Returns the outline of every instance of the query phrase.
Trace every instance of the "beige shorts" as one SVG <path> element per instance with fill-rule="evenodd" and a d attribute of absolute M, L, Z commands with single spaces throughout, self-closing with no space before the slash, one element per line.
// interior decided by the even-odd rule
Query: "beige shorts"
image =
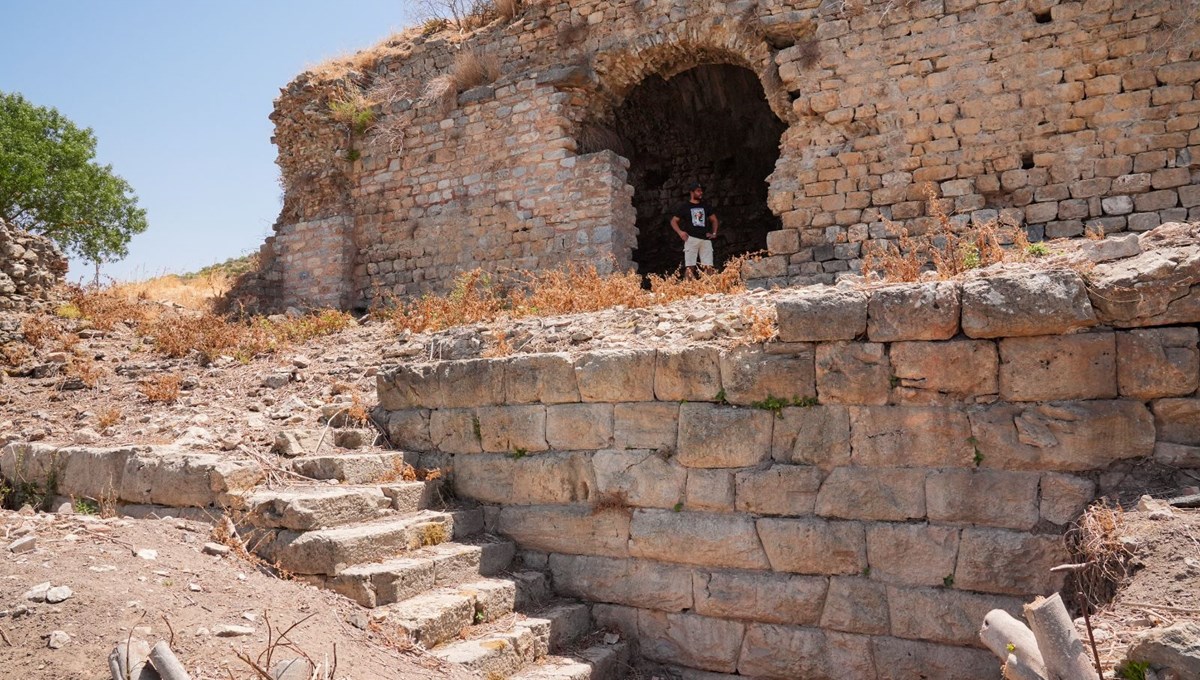
<path fill-rule="evenodd" d="M 684 263 L 686 267 L 692 267 L 696 265 L 698 260 L 701 265 L 711 267 L 713 264 L 713 250 L 711 240 L 690 236 L 684 243 Z"/>

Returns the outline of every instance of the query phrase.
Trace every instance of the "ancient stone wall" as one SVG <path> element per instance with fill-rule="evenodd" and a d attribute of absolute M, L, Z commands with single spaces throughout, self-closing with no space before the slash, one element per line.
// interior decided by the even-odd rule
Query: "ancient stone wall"
<path fill-rule="evenodd" d="M 935 228 L 923 190 L 928 183 L 961 227 L 994 219 L 1025 227 L 1033 239 L 1078 236 L 1089 226 L 1108 232 L 1140 231 L 1169 220 L 1200 217 L 1196 48 L 1200 40 L 1188 3 L 1169 0 L 999 0 L 738 1 L 574 0 L 567 2 L 528 2 L 514 21 L 500 21 L 464 37 L 449 31 L 425 37 L 411 32 L 356 58 L 359 69 L 330 77 L 305 72 L 284 90 L 273 114 L 286 198 L 275 234 L 264 247 L 261 293 L 275 303 L 359 306 L 386 296 L 441 290 L 464 268 L 543 268 L 574 260 L 662 271 L 676 263 L 664 216 L 693 178 L 707 183 L 718 212 L 728 212 L 719 253 L 761 246 L 764 228 L 770 255 L 750 272 L 760 283 L 822 283 L 860 269 L 864 248 Z M 376 120 L 363 135 L 332 119 L 329 104 L 354 95 L 375 101 Z M 445 79 L 466 52 L 497 66 L 495 81 L 462 91 Z M 742 70 L 758 83 L 754 93 L 731 78 L 699 78 L 693 68 L 706 65 Z M 634 115 L 622 108 L 629 101 L 661 102 L 665 96 L 679 100 L 660 116 Z M 784 130 L 777 144 L 745 132 L 774 126 Z M 705 156 L 678 140 L 688 138 L 701 148 L 735 148 Z"/>
<path fill-rule="evenodd" d="M 48 238 L 15 228 L 0 220 L 0 309 L 21 309 L 30 307 L 35 301 L 46 299 L 53 288 L 62 283 L 67 270 L 67 263 L 57 245 Z"/>
<path fill-rule="evenodd" d="M 451 466 L 456 494 L 489 504 L 487 526 L 518 541 L 527 565 L 549 569 L 557 591 L 594 602 L 598 621 L 622 628 L 649 661 L 710 673 L 682 677 L 843 678 L 997 678 L 998 664 L 976 639 L 984 613 L 997 606 L 1018 615 L 1022 601 L 1063 587 L 1049 568 L 1068 560 L 1061 534 L 1087 503 L 1136 470 L 1165 466 L 1200 468 L 1200 354 L 1197 331 L 1200 264 L 1192 246 L 1142 255 L 1124 268 L 1096 268 L 1094 307 L 1082 279 L 1073 271 L 1020 272 L 986 279 L 793 294 L 778 305 L 780 342 L 724 350 L 708 346 L 532 355 L 407 365 L 380 374 L 380 407 L 394 444 Z"/>

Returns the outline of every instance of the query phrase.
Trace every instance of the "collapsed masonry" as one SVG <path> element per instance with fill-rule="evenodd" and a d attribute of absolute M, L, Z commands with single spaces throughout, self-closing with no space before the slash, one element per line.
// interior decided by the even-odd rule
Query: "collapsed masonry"
<path fill-rule="evenodd" d="M 54 242 L 46 237 L 24 231 L 0 221 L 0 310 L 28 309 L 39 301 L 47 299 L 54 287 L 62 283 L 67 270 L 67 263 L 60 250 Z"/>
<path fill-rule="evenodd" d="M 575 0 L 525 3 L 514 20 L 500 20 L 471 34 L 410 32 L 355 58 L 356 70 L 304 72 L 282 92 L 273 115 L 285 193 L 282 213 L 262 252 L 263 270 L 244 288 L 264 305 L 366 306 L 382 297 L 444 289 L 464 269 L 540 269 L 580 261 L 650 273 L 674 270 L 682 256 L 666 225 L 668 211 L 683 200 L 686 182 L 701 180 L 726 226 L 716 246 L 718 259 L 765 248 L 770 254 L 749 272 L 762 285 L 826 282 L 860 269 L 865 249 L 935 229 L 923 190 L 930 183 L 960 227 L 995 219 L 1024 227 L 1033 239 L 1080 236 L 1088 226 L 1106 232 L 1143 231 L 1163 222 L 1200 217 L 1196 46 L 1200 37 L 1189 3 L 1164 0 L 1062 2 L 1058 0 L 780 1 Z M 364 97 L 373 102 L 373 121 L 364 132 L 334 121 L 330 106 Z M 474 86 L 445 78 L 467 54 L 498 67 L 498 77 Z"/>

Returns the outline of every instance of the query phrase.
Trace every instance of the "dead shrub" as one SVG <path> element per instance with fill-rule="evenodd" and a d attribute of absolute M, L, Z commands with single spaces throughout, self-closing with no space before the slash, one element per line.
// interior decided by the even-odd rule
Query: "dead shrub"
<path fill-rule="evenodd" d="M 10 342 L 0 348 L 0 356 L 6 365 L 13 367 L 19 367 L 32 358 L 33 354 L 31 347 L 27 344 L 16 342 Z"/>
<path fill-rule="evenodd" d="M 104 367 L 89 356 L 74 356 L 70 362 L 66 372 L 68 376 L 75 378 L 89 388 L 96 388 L 109 373 Z"/>
<path fill-rule="evenodd" d="M 154 307 L 143 303 L 147 299 L 159 299 L 152 294 L 159 289 L 152 281 L 144 284 L 125 284 L 104 288 L 87 288 L 75 286 L 68 289 L 68 298 L 73 306 L 78 309 L 82 317 L 90 322 L 94 328 L 104 331 L 110 331 L 121 323 L 133 326 L 144 323 L 156 314 Z"/>
<path fill-rule="evenodd" d="M 499 358 L 508 356 L 513 353 L 513 348 L 506 333 L 502 329 L 497 329 L 492 332 L 493 340 L 493 344 L 482 353 L 483 358 Z"/>
<path fill-rule="evenodd" d="M 163 403 L 173 403 L 179 398 L 183 377 L 177 374 L 169 373 L 155 376 L 139 382 L 138 391 L 146 397 L 150 402 Z"/>
<path fill-rule="evenodd" d="M 743 321 L 748 327 L 744 337 L 745 343 L 753 344 L 770 342 L 778 336 L 777 316 L 774 307 L 762 309 L 747 305 L 742 308 L 740 313 Z"/>
<path fill-rule="evenodd" d="M 456 92 L 462 92 L 478 86 L 492 83 L 500 77 L 500 66 L 496 57 L 473 49 L 466 49 L 458 53 L 452 64 L 450 73 Z"/>
<path fill-rule="evenodd" d="M 58 340 L 61 332 L 58 323 L 51 317 L 37 313 L 24 319 L 21 326 L 22 334 L 26 342 L 35 348 L 41 348 L 44 343 Z"/>
<path fill-rule="evenodd" d="M 107 429 L 120 422 L 123 418 L 123 413 L 121 409 L 115 406 L 107 406 L 98 410 L 96 415 L 97 419 L 97 426 L 102 432 Z"/>
<path fill-rule="evenodd" d="M 1134 555 L 1121 539 L 1124 532 L 1124 516 L 1121 507 L 1102 500 L 1089 507 L 1084 513 L 1068 530 L 1065 537 L 1066 543 L 1076 562 L 1086 564 L 1083 570 L 1072 573 L 1079 595 L 1088 605 L 1097 608 L 1111 600 L 1120 588 L 1132 574 L 1131 561 Z"/>
<path fill-rule="evenodd" d="M 402 302 L 386 314 L 398 329 L 415 332 L 436 331 L 451 327 L 493 319 L 505 308 L 504 298 L 498 290 L 491 275 L 477 269 L 462 274 L 457 277 L 452 292 L 446 296 L 427 295 L 407 303 Z"/>

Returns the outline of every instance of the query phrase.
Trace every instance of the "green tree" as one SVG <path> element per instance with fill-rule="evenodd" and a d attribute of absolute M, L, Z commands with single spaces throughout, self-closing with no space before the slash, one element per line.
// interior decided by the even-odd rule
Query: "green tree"
<path fill-rule="evenodd" d="M 94 160 L 96 139 L 90 128 L 81 129 L 53 108 L 35 106 L 19 94 L 0 93 L 0 218 L 18 227 L 50 237 L 67 253 L 95 262 L 114 261 L 126 256 L 129 239 L 147 228 L 146 212 L 137 206 L 137 199 L 129 184 L 113 172 L 111 166 L 101 166 Z"/>

